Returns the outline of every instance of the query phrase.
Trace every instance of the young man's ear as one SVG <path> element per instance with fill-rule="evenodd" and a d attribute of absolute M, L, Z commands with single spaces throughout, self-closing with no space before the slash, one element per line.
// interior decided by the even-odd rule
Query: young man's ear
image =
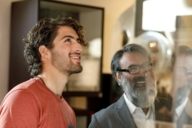
<path fill-rule="evenodd" d="M 44 61 L 48 59 L 50 54 L 50 53 L 47 47 L 43 45 L 41 45 L 41 47 L 40 45 L 38 49 L 41 56 L 41 60 Z"/>

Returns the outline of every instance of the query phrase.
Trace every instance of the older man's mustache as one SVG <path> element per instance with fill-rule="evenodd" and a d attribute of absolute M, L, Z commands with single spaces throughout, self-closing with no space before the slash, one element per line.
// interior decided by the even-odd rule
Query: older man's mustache
<path fill-rule="evenodd" d="M 146 79 L 144 76 L 139 76 L 134 78 L 133 77 L 133 82 L 138 83 L 145 83 Z"/>

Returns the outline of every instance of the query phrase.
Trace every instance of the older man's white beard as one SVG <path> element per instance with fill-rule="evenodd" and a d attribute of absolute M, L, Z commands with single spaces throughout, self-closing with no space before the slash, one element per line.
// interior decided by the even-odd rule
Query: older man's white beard
<path fill-rule="evenodd" d="M 157 91 L 155 85 L 147 85 L 145 89 L 139 89 L 135 88 L 135 90 L 132 86 L 128 81 L 129 80 L 124 80 L 122 83 L 125 92 L 127 96 L 131 101 L 133 104 L 139 107 L 143 108 L 147 108 L 151 106 L 153 104 L 154 104 L 155 99 L 157 94 Z"/>
<path fill-rule="evenodd" d="M 132 96 L 132 100 L 133 104 L 134 104 L 139 107 L 144 108 L 148 108 L 149 107 L 154 103 L 156 95 L 153 93 L 154 94 L 150 94 L 150 92 L 148 90 L 147 88 L 147 90 L 143 92 L 139 91 L 135 91 L 135 95 L 133 91 L 131 98 Z"/>

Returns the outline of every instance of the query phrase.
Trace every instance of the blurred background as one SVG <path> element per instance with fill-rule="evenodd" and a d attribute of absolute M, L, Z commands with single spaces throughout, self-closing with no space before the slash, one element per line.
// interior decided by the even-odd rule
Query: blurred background
<path fill-rule="evenodd" d="M 175 97 L 177 92 L 178 88 L 182 87 L 188 83 L 187 79 L 190 74 L 190 65 L 192 62 L 187 63 L 187 60 L 181 60 L 176 57 L 180 55 L 180 46 L 184 46 L 190 48 L 192 47 L 192 38 L 191 34 L 192 30 L 192 0 L 123 0 L 119 1 L 109 0 L 40 0 L 25 0 L 21 1 L 17 0 L 2 0 L 0 3 L 0 73 L 0 102 L 7 92 L 18 83 L 29 78 L 29 75 L 26 68 L 27 67 L 23 58 L 23 48 L 22 39 L 30 28 L 41 18 L 47 17 L 70 16 L 76 18 L 85 27 L 86 33 L 85 33 L 89 48 L 85 49 L 83 61 L 84 71 L 77 76 L 72 76 L 67 86 L 63 95 L 69 102 L 74 109 L 78 118 L 78 128 L 85 128 L 89 122 L 91 114 L 107 106 L 113 102 L 122 94 L 121 89 L 117 86 L 112 77 L 110 67 L 111 59 L 114 53 L 128 43 L 137 43 L 145 47 L 150 53 L 153 61 L 155 73 L 157 78 L 159 95 L 162 96 Z M 188 72 L 187 77 L 179 68 L 185 68 Z M 183 66 L 185 61 L 186 66 Z"/>

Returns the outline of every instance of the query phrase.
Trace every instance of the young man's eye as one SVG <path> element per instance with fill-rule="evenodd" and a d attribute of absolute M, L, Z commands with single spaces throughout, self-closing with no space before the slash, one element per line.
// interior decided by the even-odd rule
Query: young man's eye
<path fill-rule="evenodd" d="M 76 42 L 81 43 L 81 40 L 79 39 L 76 40 L 78 41 Z"/>
<path fill-rule="evenodd" d="M 66 42 L 71 43 L 72 41 L 72 39 L 68 38 L 63 41 L 65 42 L 68 43 Z"/>

